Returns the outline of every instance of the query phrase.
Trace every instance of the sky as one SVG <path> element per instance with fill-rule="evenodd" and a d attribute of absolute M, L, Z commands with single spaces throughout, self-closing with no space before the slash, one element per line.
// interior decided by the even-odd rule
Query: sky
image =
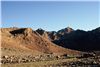
<path fill-rule="evenodd" d="M 2 10 L 1 14 L 2 18 L 1 17 L 2 21 L 1 20 L 2 24 L 2 27 L 30 27 L 34 29 L 41 28 L 45 30 L 51 31 L 55 31 L 59 30 L 63 28 L 70 27 L 74 29 L 91 30 L 96 28 L 100 26 L 100 18 L 99 20 L 100 16 L 100 12 L 99 14 L 100 8 L 99 10 L 100 6 L 99 1 L 93 1 L 95 2 L 91 1 L 2 1 L 1 4 L 1 12 Z"/>
<path fill-rule="evenodd" d="M 0 0 L 3 1 L 100 1 L 98 0 Z"/>

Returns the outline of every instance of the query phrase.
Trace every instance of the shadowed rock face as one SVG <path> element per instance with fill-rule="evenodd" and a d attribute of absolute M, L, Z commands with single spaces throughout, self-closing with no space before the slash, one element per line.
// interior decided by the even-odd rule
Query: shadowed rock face
<path fill-rule="evenodd" d="M 41 35 L 43 35 L 45 32 L 45 30 L 44 30 L 40 28 L 35 31 L 37 32 Z"/>
<path fill-rule="evenodd" d="M 48 33 L 44 30 L 40 28 L 35 31 L 40 34 L 43 38 L 49 39 Z"/>
<path fill-rule="evenodd" d="M 24 27 L 23 29 L 15 30 L 9 32 L 14 35 L 17 34 L 23 34 L 24 30 L 25 31 Z"/>
<path fill-rule="evenodd" d="M 48 32 L 44 30 L 41 29 L 40 31 L 38 28 L 37 32 L 43 36 L 44 34 L 46 38 L 56 44 L 65 48 L 68 48 L 78 50 L 87 51 L 96 50 L 100 50 L 100 44 L 99 46 L 100 42 L 100 27 L 91 31 L 87 31 L 79 30 L 80 29 L 76 30 L 71 29 L 73 28 L 68 27 L 63 29 L 62 29 L 56 32 L 54 31 Z"/>
<path fill-rule="evenodd" d="M 89 51 L 93 50 L 91 51 L 96 50 L 100 50 L 100 27 L 91 31 L 86 31 L 88 32 L 81 30 L 77 30 L 72 32 L 68 34 L 64 34 L 63 36 L 59 38 L 59 40 L 52 41 L 54 42 L 54 43 L 67 48 L 79 50 L 85 51 Z"/>

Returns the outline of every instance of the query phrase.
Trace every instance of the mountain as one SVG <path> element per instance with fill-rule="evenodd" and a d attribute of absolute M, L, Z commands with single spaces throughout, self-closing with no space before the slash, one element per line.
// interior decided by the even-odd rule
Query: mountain
<path fill-rule="evenodd" d="M 62 29 L 57 32 L 57 34 L 61 34 L 62 35 L 67 34 L 75 30 L 71 29 L 73 28 L 68 27 L 63 29 Z"/>
<path fill-rule="evenodd" d="M 60 40 L 55 40 L 53 41 L 54 43 L 64 47 L 67 48 L 78 50 L 85 51 L 92 51 L 96 50 L 96 51 L 100 50 L 100 27 L 93 30 L 89 31 L 78 30 L 80 29 L 76 30 L 75 30 L 71 32 L 68 34 L 67 33 L 63 35 L 63 36 L 58 39 Z"/>
<path fill-rule="evenodd" d="M 85 51 L 85 52 L 88 51 L 100 51 L 100 27 L 97 28 L 93 30 L 89 31 L 79 30 L 81 29 L 75 30 L 69 27 L 62 29 L 56 32 L 57 31 L 46 31 L 42 29 L 33 30 L 30 28 L 19 28 L 15 27 L 13 28 L 2 28 L 0 29 L 1 39 L 1 47 L 2 55 L 35 55 L 39 54 L 37 55 L 44 54 L 79 54 Z"/>
<path fill-rule="evenodd" d="M 62 37 L 63 37 L 63 35 L 71 33 L 73 31 L 74 31 L 72 28 L 68 27 L 63 29 L 62 29 L 56 32 L 56 31 L 49 32 L 49 34 L 48 35 L 51 40 L 51 41 L 58 40 Z"/>
<path fill-rule="evenodd" d="M 35 31 L 40 34 L 43 38 L 49 39 L 48 34 L 46 31 L 40 28 Z"/>
<path fill-rule="evenodd" d="M 62 47 L 55 44 L 51 42 L 48 38 L 49 37 L 47 32 L 43 31 L 44 30 L 39 29 L 35 31 L 34 31 L 30 28 L 2 28 L 0 29 L 1 31 L 1 38 L 2 36 L 1 43 L 1 47 L 2 55 L 35 55 L 40 54 L 38 55 L 43 54 L 79 54 L 80 52 L 78 51 L 65 48 Z"/>

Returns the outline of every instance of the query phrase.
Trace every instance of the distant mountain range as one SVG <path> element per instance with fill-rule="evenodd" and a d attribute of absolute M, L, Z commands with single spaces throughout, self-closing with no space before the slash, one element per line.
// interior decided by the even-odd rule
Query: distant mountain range
<path fill-rule="evenodd" d="M 93 30 L 89 31 L 79 30 L 80 29 L 76 30 L 75 30 L 69 27 L 62 29 L 56 32 L 55 31 L 49 32 L 47 32 L 46 38 L 48 34 L 49 41 L 50 40 L 54 43 L 65 48 L 68 48 L 76 50 L 87 51 L 92 51 L 96 50 L 96 51 L 100 50 L 100 27 L 97 28 Z M 45 30 L 44 32 L 46 32 Z M 38 30 L 39 32 L 39 29 Z"/>

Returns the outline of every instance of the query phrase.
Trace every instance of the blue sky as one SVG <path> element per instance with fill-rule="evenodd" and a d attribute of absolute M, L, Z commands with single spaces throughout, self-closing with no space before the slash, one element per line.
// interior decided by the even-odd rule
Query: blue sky
<path fill-rule="evenodd" d="M 2 10 L 2 27 L 14 27 L 12 26 L 21 27 L 30 27 L 34 29 L 41 28 L 45 29 L 46 30 L 52 31 L 54 30 L 56 31 L 63 28 L 68 27 L 68 26 L 73 28 L 74 29 L 78 29 L 89 30 L 99 27 L 99 22 L 100 24 L 99 17 L 100 16 L 99 9 L 100 5 L 99 2 L 95 1 L 94 2 L 90 1 L 83 1 L 85 2 L 79 1 L 2 1 L 2 6 L 1 4 Z"/>

